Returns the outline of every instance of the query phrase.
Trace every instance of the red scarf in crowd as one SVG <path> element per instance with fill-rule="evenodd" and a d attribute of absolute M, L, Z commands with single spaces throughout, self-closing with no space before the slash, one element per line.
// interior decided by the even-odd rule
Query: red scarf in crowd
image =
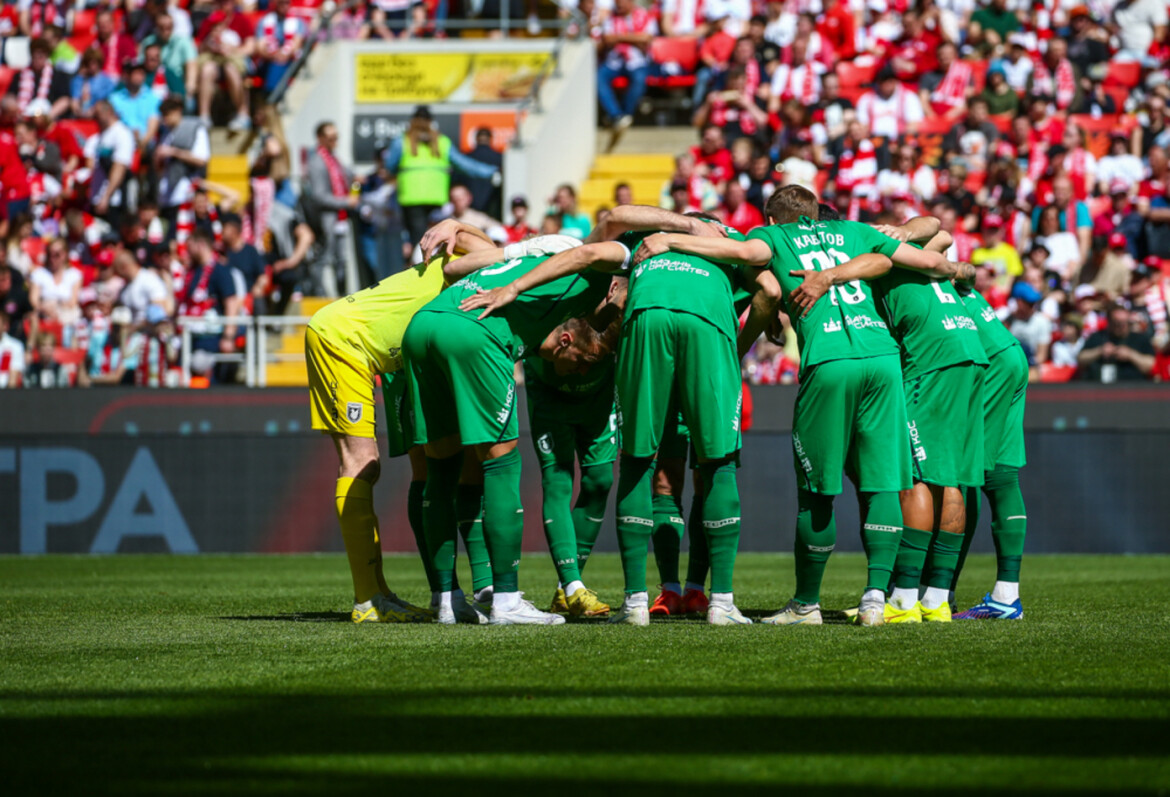
<path fill-rule="evenodd" d="M 784 87 L 781 91 L 781 99 L 786 101 L 794 98 L 799 99 L 803 105 L 810 106 L 815 102 L 817 95 L 815 80 L 815 74 L 811 62 L 807 62 L 802 65 L 805 71 L 799 87 L 794 86 L 795 71 L 801 67 L 795 66 L 782 66 L 778 68 L 788 68 L 788 71 Z"/>
<path fill-rule="evenodd" d="M 263 252 L 267 251 L 265 238 L 267 233 L 272 208 L 275 201 L 275 181 L 267 177 L 255 177 L 250 180 L 251 196 L 251 201 L 243 219 L 242 233 L 245 241 L 255 246 Z"/>
<path fill-rule="evenodd" d="M 195 216 L 193 202 L 189 201 L 180 206 L 176 217 L 175 234 L 175 239 L 178 244 L 185 245 L 195 227 Z M 218 210 L 214 205 L 208 204 L 208 216 L 211 221 L 212 230 L 216 247 L 222 246 L 222 225 L 218 218 Z"/>
<path fill-rule="evenodd" d="M 966 91 L 971 79 L 972 71 L 970 65 L 956 59 L 949 67 L 943 79 L 935 90 L 930 96 L 931 105 L 937 114 L 944 115 L 963 105 L 966 98 Z"/>
<path fill-rule="evenodd" d="M 758 128 L 755 118 L 749 113 L 740 108 L 738 104 L 730 105 L 719 96 L 712 95 L 710 118 L 710 122 L 722 128 L 729 124 L 738 123 L 741 131 L 747 136 L 754 136 Z"/>
<path fill-rule="evenodd" d="M 1057 109 L 1067 110 L 1071 105 L 1076 93 L 1075 76 L 1071 62 L 1067 58 L 1061 60 L 1057 67 L 1054 77 L 1042 58 L 1037 58 L 1034 63 L 1033 80 L 1033 93 L 1054 96 Z"/>
<path fill-rule="evenodd" d="M 31 67 L 25 69 L 20 72 L 18 100 L 19 108 L 23 112 L 31 101 L 35 99 L 48 100 L 54 71 L 51 65 L 47 64 L 42 71 L 38 80 Z"/>
<path fill-rule="evenodd" d="M 1087 168 L 1086 153 L 1083 148 L 1078 147 L 1066 155 L 1065 162 L 1069 177 L 1072 182 L 1075 200 L 1084 200 L 1087 196 L 1085 181 Z"/>
<path fill-rule="evenodd" d="M 348 190 L 345 178 L 344 171 L 339 163 L 332 153 L 323 146 L 318 146 L 318 153 L 327 167 L 332 192 L 335 197 L 346 197 Z M 343 209 L 338 211 L 337 221 L 345 221 L 348 217 L 347 212 Z"/>

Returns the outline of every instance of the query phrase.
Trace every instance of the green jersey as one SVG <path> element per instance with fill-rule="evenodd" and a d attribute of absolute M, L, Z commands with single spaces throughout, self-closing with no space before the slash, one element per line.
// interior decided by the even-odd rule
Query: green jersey
<path fill-rule="evenodd" d="M 606 298 L 611 282 L 611 275 L 587 269 L 580 274 L 563 277 L 523 293 L 502 311 L 478 321 L 518 360 L 535 353 L 551 331 L 569 319 L 588 315 Z M 455 313 L 475 319 L 483 310 L 477 309 L 465 313 L 458 308 L 463 299 L 476 293 L 507 285 L 549 258 L 543 255 L 511 259 L 498 265 L 479 270 L 458 281 L 424 307 L 423 311 Z"/>
<path fill-rule="evenodd" d="M 538 394 L 540 400 L 548 400 L 578 404 L 588 401 L 603 393 L 612 396 L 614 388 L 614 357 L 607 356 L 589 368 L 587 374 L 556 375 L 554 364 L 540 357 L 529 357 L 524 362 L 525 383 L 530 395 Z"/>
<path fill-rule="evenodd" d="M 798 223 L 762 227 L 752 231 L 747 237 L 764 241 L 773 252 L 769 267 L 781 285 L 785 299 L 785 306 L 798 337 L 801 359 L 801 371 L 824 362 L 846 359 L 858 359 L 897 354 L 898 348 L 878 311 L 871 286 L 859 280 L 832 287 L 828 295 L 816 303 L 803 318 L 787 305 L 787 298 L 803 281 L 788 274 L 792 270 L 826 270 L 845 263 L 863 253 L 877 253 L 892 256 L 900 243 L 864 224 L 846 221 L 818 222 L 803 216 Z"/>
<path fill-rule="evenodd" d="M 979 292 L 964 284 L 956 284 L 956 291 L 963 302 L 968 313 L 975 322 L 986 356 L 990 358 L 1003 351 L 1019 344 L 1017 340 L 1000 320 L 991 306 Z"/>
<path fill-rule="evenodd" d="M 889 273 L 873 283 L 879 307 L 901 348 L 904 379 L 909 380 L 932 371 L 964 363 L 989 364 L 978 329 L 950 281 L 930 277 L 919 271 L 894 267 Z"/>
<path fill-rule="evenodd" d="M 713 262 L 695 255 L 668 252 L 648 259 L 634 267 L 630 275 L 625 322 L 641 311 L 653 308 L 690 313 L 710 323 L 734 341 L 737 333 L 738 323 L 733 295 L 742 284 L 742 267 Z M 648 233 L 628 233 L 619 240 L 633 252 Z M 746 238 L 733 228 L 725 227 L 730 238 L 741 241 Z"/>

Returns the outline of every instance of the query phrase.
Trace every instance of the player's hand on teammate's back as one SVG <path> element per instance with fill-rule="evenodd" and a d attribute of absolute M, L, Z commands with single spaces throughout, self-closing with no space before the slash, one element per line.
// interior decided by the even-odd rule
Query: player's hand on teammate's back
<path fill-rule="evenodd" d="M 446 219 L 429 228 L 420 241 L 420 248 L 425 258 L 433 257 L 437 252 L 438 247 L 445 245 L 447 253 L 454 253 L 456 244 L 456 238 L 460 228 L 459 223 L 453 219 Z"/>
<path fill-rule="evenodd" d="M 802 278 L 802 283 L 788 296 L 790 307 L 801 309 L 801 318 L 805 317 L 814 304 L 829 291 L 832 285 L 829 273 L 815 270 L 791 270 L 790 276 Z"/>
<path fill-rule="evenodd" d="M 695 218 L 696 223 L 692 229 L 692 233 L 701 237 L 717 237 L 724 238 L 728 237 L 727 230 L 722 224 L 702 219 Z"/>
<path fill-rule="evenodd" d="M 880 224 L 873 226 L 875 230 L 899 241 L 903 242 L 907 242 L 909 238 L 909 234 L 907 230 L 897 226 Z"/>
<path fill-rule="evenodd" d="M 514 302 L 519 294 L 513 283 L 486 291 L 481 291 L 464 299 L 460 305 L 460 309 L 465 312 L 480 308 L 484 308 L 483 312 L 478 315 L 477 319 L 483 319 L 494 312 Z"/>
<path fill-rule="evenodd" d="M 637 265 L 647 259 L 670 251 L 669 240 L 668 234 L 664 233 L 656 233 L 643 239 L 635 254 L 633 261 L 633 265 Z"/>

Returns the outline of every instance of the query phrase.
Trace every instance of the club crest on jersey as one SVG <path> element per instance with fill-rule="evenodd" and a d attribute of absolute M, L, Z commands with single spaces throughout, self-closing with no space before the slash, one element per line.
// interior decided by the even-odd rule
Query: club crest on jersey
<path fill-rule="evenodd" d="M 350 423 L 357 423 L 361 420 L 363 413 L 363 405 L 358 402 L 347 402 L 346 414 L 347 418 Z"/>
<path fill-rule="evenodd" d="M 550 435 L 546 433 L 538 438 L 537 443 L 539 450 L 543 453 L 548 454 L 552 452 L 552 441 Z"/>

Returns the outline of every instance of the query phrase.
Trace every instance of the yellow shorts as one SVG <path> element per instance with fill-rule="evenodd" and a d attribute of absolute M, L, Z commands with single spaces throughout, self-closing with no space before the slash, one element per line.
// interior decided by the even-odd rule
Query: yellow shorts
<path fill-rule="evenodd" d="M 375 438 L 375 375 L 368 364 L 357 351 L 348 350 L 323 337 L 310 326 L 306 330 L 305 349 L 311 400 L 312 429 L 324 432 L 371 439 Z"/>

